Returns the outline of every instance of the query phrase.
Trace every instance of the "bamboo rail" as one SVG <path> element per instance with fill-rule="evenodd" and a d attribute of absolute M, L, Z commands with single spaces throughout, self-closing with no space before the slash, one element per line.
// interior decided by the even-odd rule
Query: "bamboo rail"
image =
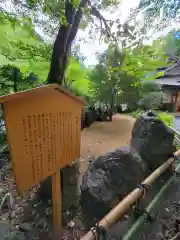
<path fill-rule="evenodd" d="M 99 222 L 99 226 L 101 226 L 105 229 L 108 230 L 117 220 L 121 218 L 126 211 L 141 197 L 143 193 L 141 189 L 137 188 L 136 188 L 129 194 L 114 208 Z M 147 184 L 145 185 L 151 186 L 158 178 L 160 176 L 174 163 L 175 159 L 173 158 L 169 158 L 166 162 L 159 167 L 145 179 L 142 183 L 143 184 Z M 82 240 L 91 240 L 95 239 L 95 234 L 90 230 L 85 236 L 80 239 Z M 173 154 L 177 157 L 179 157 L 180 155 L 180 149 Z"/>
<path fill-rule="evenodd" d="M 168 126 L 179 138 L 180 136 L 180 134 L 177 130 L 170 126 Z"/>
<path fill-rule="evenodd" d="M 163 196 L 164 193 L 175 179 L 176 179 L 176 175 L 173 175 L 163 186 L 160 190 L 159 192 L 153 199 L 150 203 L 147 208 L 147 212 L 150 213 L 152 212 L 155 206 Z M 128 240 L 133 239 L 134 235 L 137 231 L 139 227 L 143 224 L 146 218 L 146 214 L 143 214 L 133 225 L 127 232 L 124 236 L 122 240 Z M 177 172 L 179 172 L 180 168 L 180 164 L 179 163 L 175 170 Z"/>

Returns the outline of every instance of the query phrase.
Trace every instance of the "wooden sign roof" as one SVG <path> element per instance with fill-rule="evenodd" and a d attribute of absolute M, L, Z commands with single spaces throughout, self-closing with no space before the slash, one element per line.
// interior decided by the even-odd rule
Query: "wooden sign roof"
<path fill-rule="evenodd" d="M 40 94 L 45 94 L 52 90 L 53 91 L 57 91 L 61 92 L 61 93 L 66 95 L 76 102 L 81 104 L 84 105 L 86 104 L 86 101 L 80 98 L 75 96 L 61 87 L 57 84 L 51 84 L 47 85 L 35 88 L 28 90 L 22 91 L 15 93 L 0 96 L 0 104 L 13 100 L 23 98 L 23 99 L 28 97 L 32 97 L 38 94 L 40 97 Z"/>

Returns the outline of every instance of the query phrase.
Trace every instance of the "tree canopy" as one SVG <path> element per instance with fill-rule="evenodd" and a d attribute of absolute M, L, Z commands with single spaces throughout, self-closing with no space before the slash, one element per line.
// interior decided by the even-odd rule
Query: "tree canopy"
<path fill-rule="evenodd" d="M 168 9 L 172 8 L 172 0 L 169 6 L 166 1 L 147 1 L 141 2 L 138 8 L 131 12 L 134 16 L 131 15 L 123 22 L 120 15 L 116 14 L 122 2 L 109 0 L 99 2 L 86 0 L 77 1 L 61 0 L 56 1 L 48 0 L 44 1 L 38 0 L 13 0 L 11 6 L 7 5 L 8 1 L 0 2 L 0 19 L 1 37 L 0 44 L 1 48 L 0 61 L 1 67 L 2 83 L 10 79 L 12 87 L 8 87 L 9 91 L 16 88 L 12 79 L 12 72 L 17 68 L 20 76 L 18 83 L 18 89 L 23 89 L 25 85 L 27 88 L 38 84 L 55 83 L 61 84 L 66 88 L 78 95 L 85 96 L 93 101 L 102 101 L 108 104 L 112 105 L 117 102 L 126 102 L 131 100 L 131 105 L 140 97 L 142 79 L 151 80 L 158 76 L 163 75 L 163 72 L 156 72 L 157 68 L 168 64 L 167 59 L 172 52 L 178 57 L 180 51 L 179 46 L 179 39 L 175 39 L 174 36 L 177 31 L 171 32 L 168 36 L 155 40 L 151 43 L 146 43 L 149 38 L 148 32 L 150 27 L 147 23 L 151 22 L 155 19 L 162 23 L 162 18 L 160 18 L 158 7 L 163 8 L 163 16 L 170 20 L 174 20 L 178 21 L 179 13 L 179 4 L 174 5 L 174 15 L 168 15 Z M 97 55 L 98 65 L 89 68 L 84 65 L 85 56 L 80 51 L 79 44 L 74 41 L 79 30 L 88 29 L 89 33 L 88 38 L 97 37 L 102 41 L 106 43 L 108 47 L 104 53 Z M 104 18 L 106 11 L 112 12 L 115 15 L 113 20 Z M 139 22 L 138 17 L 141 12 L 141 19 Z M 36 79 L 32 84 L 32 79 Z M 41 36 L 37 32 L 41 32 Z"/>

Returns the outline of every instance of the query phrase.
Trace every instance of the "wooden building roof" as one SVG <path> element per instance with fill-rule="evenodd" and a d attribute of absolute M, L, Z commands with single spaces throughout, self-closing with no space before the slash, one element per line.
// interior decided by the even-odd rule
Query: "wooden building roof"
<path fill-rule="evenodd" d="M 164 72 L 164 76 L 157 78 L 156 81 L 158 84 L 171 87 L 180 87 L 180 61 L 178 62 L 174 65 L 165 69 Z"/>

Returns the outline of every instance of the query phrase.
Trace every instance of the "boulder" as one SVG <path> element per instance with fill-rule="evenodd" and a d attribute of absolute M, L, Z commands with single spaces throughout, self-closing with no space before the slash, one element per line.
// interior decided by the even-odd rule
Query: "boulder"
<path fill-rule="evenodd" d="M 94 161 L 91 162 L 83 177 L 81 189 L 81 199 L 80 201 L 83 213 L 85 218 L 89 219 L 89 228 L 93 225 L 108 213 L 111 209 L 140 183 L 144 178 L 167 160 L 173 153 L 176 149 L 173 145 L 174 136 L 173 132 L 150 112 L 144 114 L 135 122 L 132 133 L 131 146 L 129 147 L 121 147 L 102 156 L 97 157 Z M 171 171 L 167 171 L 163 176 L 169 177 L 169 173 L 173 173 Z"/>
<path fill-rule="evenodd" d="M 81 119 L 81 130 L 88 127 L 93 123 L 98 120 L 99 116 L 98 113 L 93 106 L 89 106 L 88 108 L 83 110 L 82 112 Z"/>
<path fill-rule="evenodd" d="M 78 182 L 78 161 L 76 161 L 76 162 L 69 166 L 67 166 L 63 168 L 60 170 L 61 176 L 61 182 L 62 202 L 62 210 L 65 211 L 73 207 L 77 207 L 79 203 L 79 197 L 77 193 L 78 189 L 77 190 Z M 47 201 L 52 199 L 52 181 L 51 177 L 48 177 L 47 179 L 40 184 L 39 197 L 46 205 L 47 203 L 49 202 Z"/>
<path fill-rule="evenodd" d="M 106 214 L 124 197 L 135 188 L 137 184 L 141 182 L 144 178 L 146 171 L 146 167 L 145 165 L 136 151 L 130 147 L 122 147 L 115 150 L 97 158 L 89 164 L 88 168 L 83 177 L 81 188 L 81 199 L 80 201 L 83 213 L 85 218 L 89 220 L 89 227 L 98 221 Z"/>
<path fill-rule="evenodd" d="M 137 119 L 135 123 L 132 131 L 131 146 L 136 150 L 143 160 L 147 165 L 150 171 L 154 170 L 166 161 L 173 153 L 176 149 L 174 145 L 173 144 L 174 138 L 174 134 L 171 129 L 170 129 L 151 112 L 150 111 L 145 113 L 138 119 Z"/>

